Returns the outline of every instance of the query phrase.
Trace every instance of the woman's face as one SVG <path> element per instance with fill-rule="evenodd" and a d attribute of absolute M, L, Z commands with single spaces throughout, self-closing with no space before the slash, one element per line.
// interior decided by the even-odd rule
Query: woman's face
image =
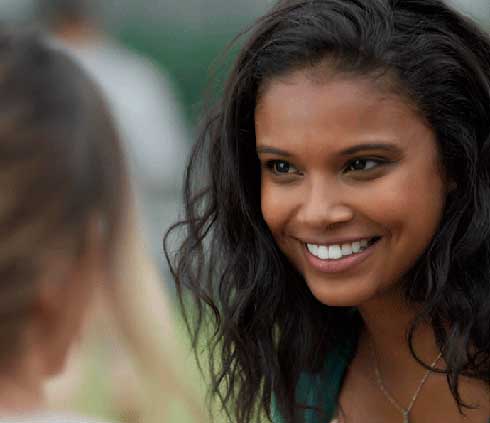
<path fill-rule="evenodd" d="M 357 305 L 380 296 L 399 284 L 402 278 L 428 246 L 440 222 L 446 194 L 446 186 L 440 165 L 434 133 L 409 103 L 399 96 L 389 93 L 366 79 L 342 79 L 338 77 L 322 82 L 315 80 L 305 72 L 297 72 L 268 83 L 260 99 L 255 115 L 257 153 L 261 163 L 261 204 L 263 216 L 281 250 L 304 277 L 313 295 L 325 305 Z"/>

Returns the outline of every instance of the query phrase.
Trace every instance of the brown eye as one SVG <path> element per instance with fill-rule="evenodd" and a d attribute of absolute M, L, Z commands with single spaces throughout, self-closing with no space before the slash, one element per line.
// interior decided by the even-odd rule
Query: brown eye
<path fill-rule="evenodd" d="M 346 167 L 345 172 L 356 171 L 363 171 L 370 170 L 376 167 L 382 163 L 378 160 L 370 159 L 357 159 L 353 161 Z"/>
<path fill-rule="evenodd" d="M 267 163 L 267 167 L 272 170 L 272 172 L 279 175 L 282 174 L 288 174 L 297 173 L 298 171 L 292 164 L 286 161 L 282 160 L 272 160 Z"/>

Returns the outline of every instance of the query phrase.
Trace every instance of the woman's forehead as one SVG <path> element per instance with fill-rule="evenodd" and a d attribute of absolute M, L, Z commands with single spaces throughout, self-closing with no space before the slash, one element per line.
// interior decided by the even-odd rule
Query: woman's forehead
<path fill-rule="evenodd" d="M 365 79 L 332 79 L 326 82 L 319 83 L 310 79 L 303 73 L 295 73 L 288 77 L 272 81 L 263 93 L 255 114 L 257 144 L 274 141 L 279 142 L 284 145 L 288 143 L 295 144 L 309 138 L 322 137 L 326 143 L 340 144 L 344 141 L 352 142 L 365 141 L 369 142 L 401 139 L 408 142 L 417 137 L 424 131 L 431 131 L 425 121 L 414 109 L 411 103 L 400 96 L 377 88 L 377 85 Z"/>

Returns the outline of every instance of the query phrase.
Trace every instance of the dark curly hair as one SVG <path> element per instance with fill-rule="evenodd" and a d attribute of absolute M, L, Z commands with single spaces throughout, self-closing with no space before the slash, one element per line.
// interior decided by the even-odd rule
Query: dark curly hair
<path fill-rule="evenodd" d="M 224 89 L 222 97 L 206 119 L 187 168 L 185 190 L 185 219 L 173 228 L 183 230 L 180 248 L 173 252 L 166 250 L 196 349 L 204 333 L 210 349 L 211 394 L 218 395 L 229 415 L 236 423 L 248 423 L 264 412 L 269 418 L 273 396 L 286 422 L 301 421 L 300 405 L 295 403 L 295 387 L 302 370 L 314 372 L 321 368 L 328 353 L 345 333 L 352 332 L 357 323 L 348 308 L 326 306 L 315 299 L 302 278 L 279 251 L 261 214 L 260 199 L 260 168 L 255 149 L 254 113 L 261 87 L 267 81 L 295 70 L 312 68 L 328 58 L 337 73 L 368 76 L 379 71 L 389 73 L 393 90 L 416 106 L 436 134 L 443 166 L 456 188 L 449 196 L 440 226 L 428 248 L 411 271 L 411 278 L 404 291 L 409 302 L 423 305 L 408 335 L 408 342 L 415 358 L 411 335 L 418 321 L 430 321 L 447 364 L 447 378 L 452 393 L 461 410 L 466 407 L 459 394 L 459 377 L 464 374 L 490 384 L 490 39 L 481 29 L 439 0 L 282 0 L 250 29 Z"/>

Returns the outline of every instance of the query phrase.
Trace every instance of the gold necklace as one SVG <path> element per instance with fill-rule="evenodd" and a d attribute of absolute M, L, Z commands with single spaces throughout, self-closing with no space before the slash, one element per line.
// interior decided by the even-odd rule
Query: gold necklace
<path fill-rule="evenodd" d="M 371 348 L 374 364 L 374 368 L 377 384 L 379 389 L 394 407 L 402 414 L 403 418 L 403 423 L 409 423 L 409 415 L 412 408 L 423 386 L 431 373 L 432 373 L 435 366 L 442 356 L 442 350 L 438 355 L 435 360 L 431 364 L 429 369 L 428 369 L 419 383 L 413 395 L 408 407 L 404 408 L 399 404 L 386 388 L 382 379 L 379 368 L 376 352 L 373 344 L 371 341 Z"/>

